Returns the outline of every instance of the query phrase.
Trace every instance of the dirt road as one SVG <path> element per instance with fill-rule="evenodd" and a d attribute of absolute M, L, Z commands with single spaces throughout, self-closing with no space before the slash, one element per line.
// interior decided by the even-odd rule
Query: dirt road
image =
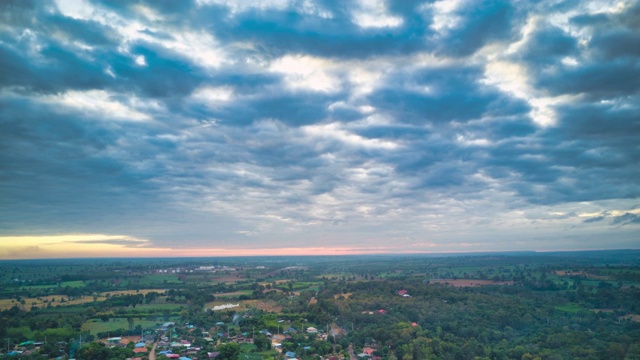
<path fill-rule="evenodd" d="M 155 342 L 149 354 L 149 360 L 156 360 L 156 352 L 157 342 Z"/>
<path fill-rule="evenodd" d="M 348 348 L 349 356 L 350 356 L 350 360 L 357 360 L 357 358 L 354 352 L 353 346 L 351 343 Z"/>

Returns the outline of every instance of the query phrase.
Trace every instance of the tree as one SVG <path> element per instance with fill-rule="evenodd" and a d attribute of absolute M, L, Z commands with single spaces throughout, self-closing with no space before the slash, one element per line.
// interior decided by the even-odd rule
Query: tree
<path fill-rule="evenodd" d="M 110 360 L 110 353 L 109 349 L 105 348 L 104 344 L 93 342 L 84 346 L 77 351 L 77 357 L 82 359 L 103 360 Z"/>
<path fill-rule="evenodd" d="M 258 351 L 270 350 L 271 348 L 271 342 L 265 335 L 261 334 L 258 334 L 254 339 L 254 345 L 256 345 L 258 349 Z"/>
<path fill-rule="evenodd" d="M 227 343 L 219 346 L 217 350 L 221 353 L 219 355 L 220 359 L 233 360 L 238 360 L 240 351 L 239 345 L 236 343 Z"/>

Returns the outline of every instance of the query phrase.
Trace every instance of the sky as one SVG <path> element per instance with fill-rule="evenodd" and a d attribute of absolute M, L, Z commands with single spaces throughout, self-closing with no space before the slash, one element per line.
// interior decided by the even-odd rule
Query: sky
<path fill-rule="evenodd" d="M 0 2 L 0 259 L 34 258 L 425 253 L 534 250 L 541 251 L 640 248 L 640 2 L 551 0 L 440 1 L 214 0 L 175 1 L 7 0 Z"/>

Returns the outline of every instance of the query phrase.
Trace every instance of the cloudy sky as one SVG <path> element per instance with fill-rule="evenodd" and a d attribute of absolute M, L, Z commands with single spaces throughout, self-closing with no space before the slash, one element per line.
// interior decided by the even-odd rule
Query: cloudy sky
<path fill-rule="evenodd" d="M 636 1 L 462 1 L 337 1 L 279 0 L 111 1 L 75 0 L 43 1 L 0 1 L 0 259 L 93 256 L 207 256 L 266 254 L 404 253 L 515 250 L 566 250 L 640 247 L 640 3 Z"/>

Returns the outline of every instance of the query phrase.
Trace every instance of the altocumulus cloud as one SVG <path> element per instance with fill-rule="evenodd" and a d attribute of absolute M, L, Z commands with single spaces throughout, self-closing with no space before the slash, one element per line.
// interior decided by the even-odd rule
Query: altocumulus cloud
<path fill-rule="evenodd" d="M 78 240 L 78 244 L 106 244 L 153 249 L 200 249 L 219 249 L 275 253 L 277 248 L 317 251 L 393 252 L 585 249 L 637 247 L 639 225 L 640 165 L 640 67 L 640 4 L 636 1 L 390 1 L 362 0 L 349 3 L 307 0 L 246 2 L 211 0 L 167 2 L 60 1 L 2 1 L 0 8 L 0 237 L 78 234 L 126 234 L 98 241 Z"/>

